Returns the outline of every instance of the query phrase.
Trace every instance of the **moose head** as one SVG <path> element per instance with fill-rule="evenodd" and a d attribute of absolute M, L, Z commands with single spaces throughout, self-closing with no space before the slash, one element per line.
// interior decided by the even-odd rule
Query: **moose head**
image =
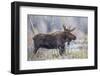
<path fill-rule="evenodd" d="M 69 44 L 72 40 L 76 40 L 76 36 L 74 34 L 70 33 L 76 29 L 74 28 L 71 29 L 71 27 L 67 28 L 65 27 L 67 26 L 63 25 L 64 32 L 66 37 L 66 41 L 68 42 L 68 46 Z"/>

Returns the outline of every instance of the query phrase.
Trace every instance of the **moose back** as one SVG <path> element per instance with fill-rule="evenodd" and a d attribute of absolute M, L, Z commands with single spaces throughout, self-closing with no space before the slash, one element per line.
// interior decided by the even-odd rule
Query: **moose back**
<path fill-rule="evenodd" d="M 60 31 L 49 34 L 44 34 L 40 33 L 36 35 L 33 37 L 34 43 L 34 52 L 33 50 L 34 54 L 36 54 L 39 48 L 53 49 L 59 49 L 59 54 L 62 55 L 65 51 L 65 44 L 67 41 L 68 45 L 69 45 L 71 41 L 76 39 L 76 36 L 75 35 L 71 33 L 75 28 L 71 29 L 67 29 L 63 24 L 63 27 L 64 31 Z"/>

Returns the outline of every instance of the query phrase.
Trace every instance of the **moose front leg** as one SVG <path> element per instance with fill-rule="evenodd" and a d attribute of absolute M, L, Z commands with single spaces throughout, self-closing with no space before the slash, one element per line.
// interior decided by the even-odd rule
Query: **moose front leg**
<path fill-rule="evenodd" d="M 61 56 L 64 54 L 65 50 L 65 45 L 64 45 L 59 48 L 59 52 Z"/>

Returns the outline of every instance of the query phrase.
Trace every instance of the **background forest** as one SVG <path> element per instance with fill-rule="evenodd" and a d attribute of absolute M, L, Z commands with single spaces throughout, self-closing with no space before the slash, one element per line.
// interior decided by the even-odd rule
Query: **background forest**
<path fill-rule="evenodd" d="M 27 43 L 28 41 L 27 48 L 28 49 L 27 52 L 28 56 L 26 57 L 28 57 L 28 61 L 37 60 L 58 59 L 83 59 L 88 58 L 88 17 L 84 17 L 70 16 L 49 16 L 37 15 L 33 15 L 29 14 L 27 17 Z M 58 49 L 50 49 L 40 48 L 36 55 L 33 54 L 34 46 L 34 41 L 32 39 L 34 36 L 35 35 L 39 33 L 50 33 L 58 31 L 63 31 L 63 27 L 62 26 L 64 23 L 66 26 L 66 28 L 72 27 L 70 28 L 74 28 L 76 29 L 72 32 L 77 38 L 77 40 L 71 42 L 70 46 L 67 45 L 67 42 L 65 47 L 66 49 L 66 53 L 62 56 L 59 55 Z"/>

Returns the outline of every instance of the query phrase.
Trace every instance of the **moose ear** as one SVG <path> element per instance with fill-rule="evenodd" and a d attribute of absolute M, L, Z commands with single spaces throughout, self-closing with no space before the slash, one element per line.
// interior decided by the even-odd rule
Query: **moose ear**
<path fill-rule="evenodd" d="M 66 26 L 64 24 L 63 27 L 64 31 L 66 31 Z"/>

